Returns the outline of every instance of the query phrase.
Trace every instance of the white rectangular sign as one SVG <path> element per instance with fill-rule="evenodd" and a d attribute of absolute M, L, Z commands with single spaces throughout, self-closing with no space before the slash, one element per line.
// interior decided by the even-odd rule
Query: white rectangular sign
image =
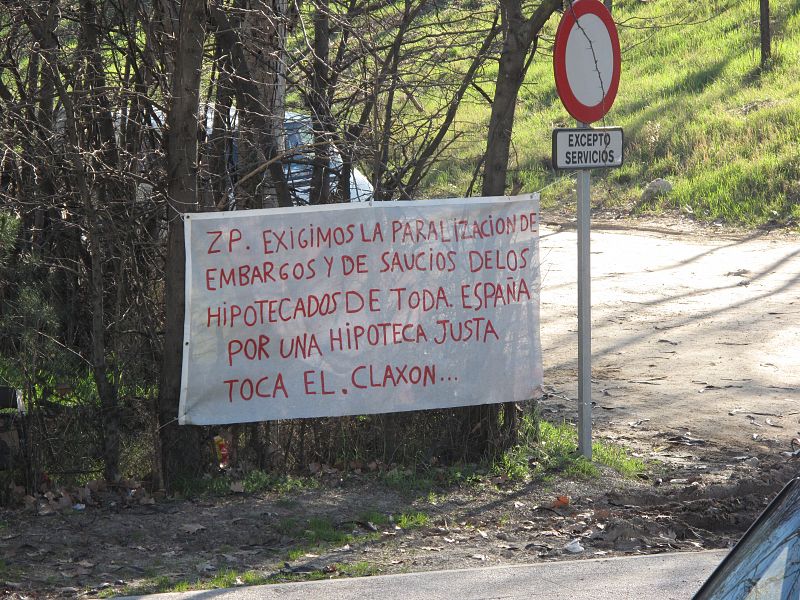
<path fill-rule="evenodd" d="M 552 152 L 553 168 L 558 169 L 584 169 L 620 167 L 623 162 L 623 128 L 570 128 L 554 129 L 552 137 Z"/>
<path fill-rule="evenodd" d="M 542 362 L 539 335 L 539 195 L 512 198 L 463 199 L 326 206 L 185 215 L 186 251 L 186 322 L 179 420 L 180 424 L 216 424 L 292 418 L 378 413 L 518 401 L 535 397 L 542 382 Z"/>

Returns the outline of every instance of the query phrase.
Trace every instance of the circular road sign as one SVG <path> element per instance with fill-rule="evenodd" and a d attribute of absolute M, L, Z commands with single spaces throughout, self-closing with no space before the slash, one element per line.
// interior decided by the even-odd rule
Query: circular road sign
<path fill-rule="evenodd" d="M 613 104 L 617 93 L 620 78 L 621 60 L 619 40 L 616 27 L 609 11 L 600 0 L 577 0 L 569 4 L 562 17 L 556 34 L 554 52 L 554 65 L 556 88 L 564 106 L 575 119 L 587 125 L 603 118 Z"/>

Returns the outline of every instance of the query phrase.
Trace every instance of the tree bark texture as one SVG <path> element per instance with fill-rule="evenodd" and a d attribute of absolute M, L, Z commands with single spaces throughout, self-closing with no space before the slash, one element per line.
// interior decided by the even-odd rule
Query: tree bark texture
<path fill-rule="evenodd" d="M 167 117 L 166 142 L 168 214 L 169 227 L 165 284 L 165 333 L 158 403 L 162 456 L 163 482 L 168 490 L 182 477 L 199 475 L 202 464 L 199 429 L 187 426 L 179 427 L 176 421 L 179 405 L 183 347 L 185 263 L 183 223 L 180 214 L 196 212 L 198 202 L 198 109 L 207 16 L 205 0 L 184 0 L 180 8 L 174 69 L 171 87 L 171 103 Z"/>
<path fill-rule="evenodd" d="M 314 51 L 310 101 L 314 131 L 314 160 L 311 183 L 310 204 L 326 204 L 330 202 L 329 170 L 330 166 L 330 131 L 332 127 L 329 100 L 330 74 L 329 62 L 330 32 L 327 0 L 318 0 L 319 3 L 314 15 Z"/>
<path fill-rule="evenodd" d="M 236 5 L 241 15 L 238 38 L 242 51 L 241 59 L 246 65 L 250 78 L 248 86 L 253 89 L 247 102 L 239 102 L 239 172 L 245 175 L 279 155 L 283 147 L 281 142 L 283 129 L 285 93 L 286 89 L 284 47 L 286 32 L 286 0 L 237 0 Z M 241 184 L 237 200 L 237 208 L 269 208 L 288 205 L 279 201 L 282 191 L 283 171 L 272 167 Z"/>
<path fill-rule="evenodd" d="M 771 38 L 770 11 L 769 0 L 760 0 L 760 36 L 761 66 L 762 68 L 766 67 L 771 57 Z"/>

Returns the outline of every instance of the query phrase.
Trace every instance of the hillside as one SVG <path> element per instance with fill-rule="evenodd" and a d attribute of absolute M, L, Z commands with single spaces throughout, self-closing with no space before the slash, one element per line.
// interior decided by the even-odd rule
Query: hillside
<path fill-rule="evenodd" d="M 796 0 L 772 0 L 773 62 L 763 73 L 759 66 L 757 3 L 733 0 L 687 3 L 677 0 L 617 0 L 614 9 L 623 51 L 622 77 L 617 101 L 603 124 L 625 127 L 625 167 L 608 173 L 594 172 L 594 205 L 637 213 L 675 209 L 705 221 L 720 220 L 747 226 L 774 224 L 796 226 L 800 221 L 800 113 L 800 2 Z M 544 206 L 570 206 L 574 184 L 571 176 L 557 176 L 550 168 L 551 128 L 572 125 L 556 94 L 552 71 L 552 40 L 558 19 L 554 18 L 549 24 L 520 96 L 512 145 L 511 176 L 523 184 L 522 191 L 544 190 Z M 461 145 L 457 158 L 438 170 L 428 181 L 429 195 L 451 195 L 467 187 L 481 144 Z M 476 97 L 460 113 L 461 123 L 473 123 L 475 133 L 484 132 L 490 110 Z M 654 202 L 640 203 L 641 192 L 648 182 L 661 176 L 675 185 L 671 194 Z"/>

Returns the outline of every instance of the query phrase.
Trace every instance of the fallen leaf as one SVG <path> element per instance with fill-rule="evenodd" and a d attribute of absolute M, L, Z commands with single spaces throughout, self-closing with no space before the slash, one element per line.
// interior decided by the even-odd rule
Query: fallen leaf
<path fill-rule="evenodd" d="M 525 547 L 526 550 L 535 549 L 539 549 L 547 551 L 551 550 L 553 548 L 549 544 L 537 542 L 530 542 Z"/>
<path fill-rule="evenodd" d="M 674 436 L 667 438 L 667 441 L 691 446 L 698 445 L 705 445 L 707 442 L 701 439 L 692 437 L 687 433 L 682 435 Z"/>
<path fill-rule="evenodd" d="M 565 495 L 561 495 L 556 497 L 551 506 L 551 508 L 563 508 L 569 506 L 570 502 L 570 498 Z"/>

